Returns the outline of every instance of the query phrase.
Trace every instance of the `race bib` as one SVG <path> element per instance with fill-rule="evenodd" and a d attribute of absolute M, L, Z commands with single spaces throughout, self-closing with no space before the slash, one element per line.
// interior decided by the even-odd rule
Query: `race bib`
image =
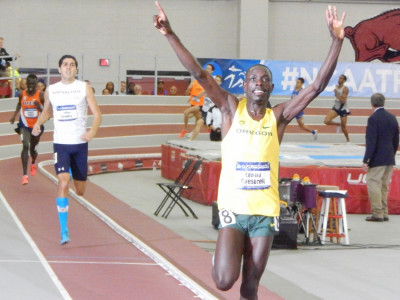
<path fill-rule="evenodd" d="M 71 121 L 77 119 L 78 115 L 77 110 L 75 105 L 65 105 L 63 106 L 57 106 L 56 111 L 57 114 L 56 117 L 58 121 Z"/>
<path fill-rule="evenodd" d="M 236 223 L 236 218 L 235 216 L 230 210 L 226 209 L 221 209 L 219 212 L 219 216 L 221 227 L 226 227 L 224 226 L 232 225 Z"/>
<path fill-rule="evenodd" d="M 37 118 L 38 116 L 38 112 L 36 108 L 27 108 L 23 110 L 24 114 L 24 117 L 27 118 Z"/>
<path fill-rule="evenodd" d="M 249 190 L 257 190 L 268 189 L 270 186 L 270 166 L 269 162 L 237 162 L 235 169 L 236 186 L 238 189 Z"/>

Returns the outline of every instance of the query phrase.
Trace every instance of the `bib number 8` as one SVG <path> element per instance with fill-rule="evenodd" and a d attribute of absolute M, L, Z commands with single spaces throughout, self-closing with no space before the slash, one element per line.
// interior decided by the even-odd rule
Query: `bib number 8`
<path fill-rule="evenodd" d="M 234 214 L 229 210 L 225 209 L 223 209 L 219 211 L 219 217 L 222 228 L 223 227 L 237 223 L 236 222 L 236 218 Z"/>

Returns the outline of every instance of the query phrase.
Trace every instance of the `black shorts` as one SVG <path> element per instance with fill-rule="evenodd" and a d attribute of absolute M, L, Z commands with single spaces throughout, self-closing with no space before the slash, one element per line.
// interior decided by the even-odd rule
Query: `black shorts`
<path fill-rule="evenodd" d="M 55 144 L 53 145 L 54 149 L 54 163 L 56 174 L 68 172 L 70 168 L 74 180 L 84 181 L 87 179 L 88 163 L 88 143 L 74 144 Z"/>
<path fill-rule="evenodd" d="M 350 114 L 350 110 L 346 109 L 337 109 L 334 107 L 331 109 L 336 112 L 340 117 L 345 117 Z"/>

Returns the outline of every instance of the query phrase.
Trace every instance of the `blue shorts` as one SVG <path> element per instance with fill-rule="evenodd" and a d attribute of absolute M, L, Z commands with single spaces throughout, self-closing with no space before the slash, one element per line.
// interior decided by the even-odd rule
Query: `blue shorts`
<path fill-rule="evenodd" d="M 304 111 L 301 111 L 296 117 L 296 119 L 298 119 L 302 118 L 303 114 L 304 116 Z"/>
<path fill-rule="evenodd" d="M 228 227 L 233 228 L 237 230 L 250 237 L 265 236 L 263 237 L 275 235 L 279 233 L 279 226 L 278 217 L 270 217 L 258 215 L 245 215 L 232 213 L 230 210 L 222 209 L 219 213 L 220 224 L 218 228 L 223 228 Z"/>
<path fill-rule="evenodd" d="M 74 144 L 56 144 L 56 142 L 53 146 L 54 150 L 54 163 L 56 174 L 64 173 L 68 173 L 70 168 L 74 180 L 84 181 L 87 179 L 88 163 L 88 143 Z"/>

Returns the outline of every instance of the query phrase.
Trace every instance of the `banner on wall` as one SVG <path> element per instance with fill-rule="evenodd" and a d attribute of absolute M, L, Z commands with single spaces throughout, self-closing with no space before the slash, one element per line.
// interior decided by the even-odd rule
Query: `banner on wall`
<path fill-rule="evenodd" d="M 254 60 L 198 58 L 198 60 L 202 66 L 211 63 L 216 67 L 213 75 L 221 75 L 223 79 L 222 87 L 231 93 L 239 95 L 243 93 L 243 84 L 246 70 L 254 64 L 263 64 L 267 66 L 271 69 L 273 76 L 274 90 L 272 94 L 282 96 L 290 96 L 295 86 L 296 79 L 302 76 L 305 80 L 305 86 L 309 85 L 315 80 L 322 63 L 312 62 L 290 61 Z M 353 63 L 338 63 L 335 71 L 326 89 L 321 94 L 321 96 L 334 96 L 333 91 L 340 75 L 344 74 L 347 78 L 346 86 L 349 88 L 349 96 L 358 97 L 369 97 L 374 93 L 379 92 L 383 94 L 388 98 L 398 98 L 400 90 L 400 65 L 389 63 L 369 63 L 355 62 Z"/>

